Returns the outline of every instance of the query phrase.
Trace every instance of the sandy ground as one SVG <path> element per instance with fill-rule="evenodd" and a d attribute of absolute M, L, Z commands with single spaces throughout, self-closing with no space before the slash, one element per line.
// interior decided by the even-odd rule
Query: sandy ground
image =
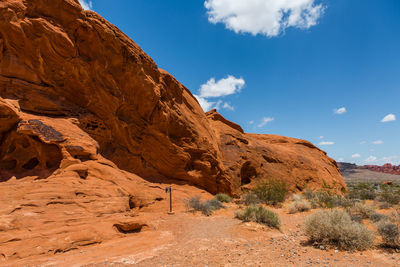
<path fill-rule="evenodd" d="M 12 263 L 7 266 L 85 266 L 89 267 L 106 266 L 268 266 L 400 266 L 400 254 L 378 248 L 362 252 L 354 252 L 338 251 L 333 248 L 327 249 L 315 248 L 307 243 L 301 229 L 305 216 L 311 213 L 288 214 L 285 208 L 274 210 L 279 214 L 282 221 L 282 227 L 280 231 L 254 223 L 244 223 L 234 218 L 234 213 L 239 207 L 235 204 L 228 204 L 227 208 L 216 212 L 211 216 L 207 217 L 199 213 L 186 213 L 182 205 L 174 215 L 168 215 L 162 210 L 167 203 L 160 203 L 160 211 L 139 215 L 141 220 L 151 221 L 150 228 L 139 233 L 128 234 L 119 239 L 76 251 L 72 251 L 49 258 L 27 260 Z"/>

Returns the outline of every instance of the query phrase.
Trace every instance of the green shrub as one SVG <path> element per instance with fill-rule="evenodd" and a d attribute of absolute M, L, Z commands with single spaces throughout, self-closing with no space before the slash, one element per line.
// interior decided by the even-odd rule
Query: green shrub
<path fill-rule="evenodd" d="M 352 221 L 348 213 L 343 210 L 334 209 L 332 210 L 323 210 L 310 215 L 305 219 L 304 232 L 311 242 L 327 245 L 332 245 L 344 250 L 364 250 L 369 248 L 373 245 L 374 237 L 372 232 L 368 228 L 361 224 Z"/>
<path fill-rule="evenodd" d="M 280 203 L 284 202 L 287 192 L 286 182 L 279 180 L 271 179 L 259 184 L 253 189 L 254 194 L 264 203 L 270 205 L 276 205 Z"/>
<path fill-rule="evenodd" d="M 245 204 L 246 206 L 259 204 L 261 202 L 259 198 L 253 193 L 245 193 L 247 194 L 243 194 L 241 198 L 241 202 Z"/>
<path fill-rule="evenodd" d="M 215 199 L 208 200 L 204 202 L 201 202 L 200 197 L 196 196 L 189 199 L 186 204 L 187 208 L 188 209 L 192 209 L 196 211 L 201 211 L 204 215 L 209 216 L 211 215 L 213 211 L 220 209 L 224 207 L 220 201 L 214 198 Z"/>
<path fill-rule="evenodd" d="M 383 243 L 385 246 L 394 247 L 399 247 L 400 245 L 399 237 L 400 235 L 399 229 L 397 225 L 391 222 L 387 221 L 384 221 L 378 224 L 378 233 L 381 235 Z"/>
<path fill-rule="evenodd" d="M 215 198 L 216 199 L 221 202 L 226 203 L 228 203 L 232 201 L 232 199 L 229 195 L 222 193 L 220 193 L 216 195 Z"/>
<path fill-rule="evenodd" d="M 280 229 L 280 220 L 278 215 L 272 211 L 269 210 L 261 206 L 258 206 L 250 205 L 243 210 L 236 213 L 235 217 L 243 221 L 247 222 L 252 221 L 264 224 L 272 228 Z"/>

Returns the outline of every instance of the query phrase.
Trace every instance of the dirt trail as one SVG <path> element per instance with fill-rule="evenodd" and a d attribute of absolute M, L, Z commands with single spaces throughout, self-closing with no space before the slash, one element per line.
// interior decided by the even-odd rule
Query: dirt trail
<path fill-rule="evenodd" d="M 324 250 L 307 245 L 301 229 L 305 216 L 311 213 L 293 214 L 288 214 L 286 209 L 275 209 L 282 221 L 282 230 L 271 229 L 255 223 L 244 223 L 233 218 L 238 206 L 230 203 L 227 208 L 216 212 L 210 218 L 198 213 L 194 214 L 184 212 L 182 206 L 175 215 L 168 215 L 164 212 L 140 215 L 144 221 L 148 215 L 152 218 L 151 230 L 128 235 L 124 238 L 102 244 L 77 251 L 72 251 L 41 262 L 32 262 L 26 261 L 23 265 L 32 265 L 37 264 L 51 266 L 84 266 L 88 267 L 107 266 L 250 266 L 394 266 L 400 266 L 400 254 L 379 250 L 371 250 L 364 252 L 357 252 L 335 251 L 334 249 Z"/>

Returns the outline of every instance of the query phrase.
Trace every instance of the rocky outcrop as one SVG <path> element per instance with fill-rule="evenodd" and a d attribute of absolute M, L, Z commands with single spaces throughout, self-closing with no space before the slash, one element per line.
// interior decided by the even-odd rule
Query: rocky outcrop
<path fill-rule="evenodd" d="M 326 188 L 330 188 L 338 192 L 345 190 L 346 186 L 335 161 L 327 156 L 325 152 L 316 147 L 312 144 L 303 140 L 273 135 L 265 135 L 244 133 L 240 126 L 225 119 L 213 109 L 206 114 L 216 135 L 221 152 L 223 165 L 228 172 L 235 189 L 243 186 L 250 187 L 265 179 L 273 179 L 284 180 L 288 186 L 290 191 L 296 192 L 307 188 L 311 189 Z"/>
<path fill-rule="evenodd" d="M 72 118 L 76 120 L 79 127 L 97 141 L 99 153 L 116 164 L 120 168 L 153 180 L 168 178 L 187 181 L 207 189 L 212 192 L 225 191 L 229 193 L 232 189 L 228 175 L 224 172 L 220 163 L 218 148 L 202 109 L 189 91 L 165 71 L 158 69 L 157 65 L 129 38 L 94 12 L 82 10 L 77 0 L 46 0 L 16 1 L 0 2 L 0 97 L 18 100 L 21 110 L 27 113 L 36 114 L 53 118 Z"/>
<path fill-rule="evenodd" d="M 340 192 L 345 186 L 335 162 L 322 151 L 306 141 L 279 136 L 246 134 L 239 125 L 227 120 L 215 111 L 205 114 L 191 93 L 168 73 L 162 70 L 129 38 L 94 12 L 83 10 L 77 0 L 5 0 L 0 3 L 0 260 L 18 259 L 38 255 L 56 254 L 147 230 L 153 229 L 150 219 L 135 216 L 160 208 L 165 209 L 168 203 L 165 199 L 164 186 L 174 184 L 175 203 L 182 205 L 182 199 L 204 192 L 201 188 L 213 193 L 224 192 L 239 194 L 243 186 L 251 186 L 264 179 L 284 179 L 292 191 L 324 187 Z"/>
<path fill-rule="evenodd" d="M 389 163 L 388 163 L 381 166 L 373 165 L 364 165 L 363 168 L 373 171 L 378 172 L 390 174 L 396 175 L 400 175 L 400 165 L 396 166 Z"/>

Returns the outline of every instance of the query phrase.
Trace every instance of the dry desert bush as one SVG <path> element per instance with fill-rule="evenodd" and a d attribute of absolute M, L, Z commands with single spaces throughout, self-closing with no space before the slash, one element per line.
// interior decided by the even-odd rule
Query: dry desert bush
<path fill-rule="evenodd" d="M 250 205 L 243 210 L 242 211 L 238 211 L 235 215 L 235 217 L 243 221 L 247 222 L 251 221 L 261 223 L 273 228 L 279 229 L 280 227 L 280 220 L 278 215 L 272 211 L 261 206 Z"/>
<path fill-rule="evenodd" d="M 199 196 L 195 196 L 186 201 L 185 204 L 187 210 L 201 211 L 204 215 L 209 216 L 211 215 L 213 211 L 223 208 L 224 208 L 223 204 L 218 200 L 216 198 L 202 202 Z"/>
<path fill-rule="evenodd" d="M 310 242 L 321 244 L 334 246 L 344 250 L 364 250 L 370 248 L 374 242 L 374 235 L 368 228 L 361 224 L 351 220 L 350 216 L 345 210 L 333 209 L 331 210 L 322 210 L 308 216 L 305 220 L 304 231 Z"/>
<path fill-rule="evenodd" d="M 299 195 L 294 195 L 293 197 L 293 201 L 289 206 L 289 213 L 292 214 L 299 212 L 309 211 L 311 209 L 311 205 L 308 201 L 304 199 Z"/>

